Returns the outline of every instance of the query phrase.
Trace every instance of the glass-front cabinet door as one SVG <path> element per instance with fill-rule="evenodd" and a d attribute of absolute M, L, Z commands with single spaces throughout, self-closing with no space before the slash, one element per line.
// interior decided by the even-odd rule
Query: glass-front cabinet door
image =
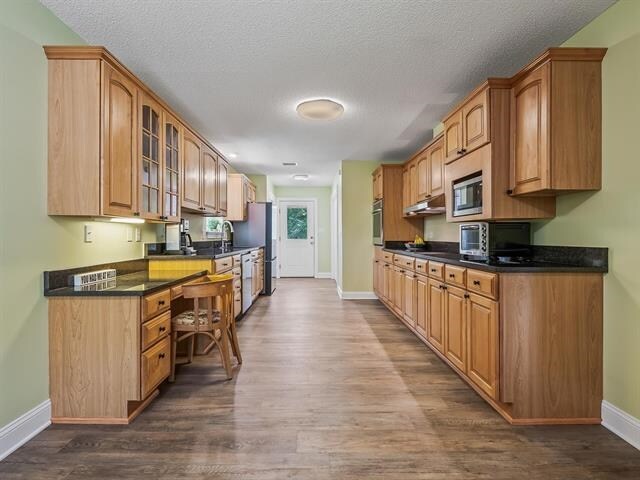
<path fill-rule="evenodd" d="M 140 208 L 140 217 L 152 220 L 165 220 L 162 211 L 162 147 L 161 108 L 153 99 L 143 94 L 141 98 L 140 119 L 140 172 L 139 182 Z"/>
<path fill-rule="evenodd" d="M 182 128 L 178 121 L 172 116 L 165 112 L 164 117 L 164 172 L 163 183 L 164 187 L 163 210 L 163 220 L 171 222 L 180 222 L 180 176 L 180 165 L 182 161 Z"/>

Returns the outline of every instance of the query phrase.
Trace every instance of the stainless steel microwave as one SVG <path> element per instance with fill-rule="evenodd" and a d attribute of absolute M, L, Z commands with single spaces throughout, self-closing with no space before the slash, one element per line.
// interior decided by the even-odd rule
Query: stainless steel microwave
<path fill-rule="evenodd" d="M 374 202 L 372 211 L 373 223 L 373 244 L 377 246 L 383 246 L 383 200 L 379 200 Z"/>
<path fill-rule="evenodd" d="M 530 224 L 523 222 L 501 223 L 485 222 L 461 223 L 459 229 L 459 250 L 461 254 L 481 257 L 516 256 L 527 256 L 530 252 Z"/>
<path fill-rule="evenodd" d="M 453 208 L 452 215 L 455 217 L 482 213 L 482 173 L 470 178 L 469 177 L 453 182 Z"/>

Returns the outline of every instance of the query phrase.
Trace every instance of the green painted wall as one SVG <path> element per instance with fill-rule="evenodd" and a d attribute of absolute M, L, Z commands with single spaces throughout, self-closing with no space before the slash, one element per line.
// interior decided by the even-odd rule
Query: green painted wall
<path fill-rule="evenodd" d="M 638 135 L 640 111 L 640 2 L 636 0 L 623 0 L 615 4 L 566 42 L 564 46 L 581 47 L 605 47 L 609 49 L 603 61 L 603 188 L 600 192 L 565 195 L 557 198 L 557 218 L 534 225 L 534 241 L 538 244 L 592 246 L 605 246 L 610 248 L 610 271 L 605 277 L 604 316 L 604 399 L 640 419 L 640 296 L 640 257 L 637 240 L 640 235 L 639 190 L 640 166 L 633 144 Z"/>
<path fill-rule="evenodd" d="M 144 244 L 126 242 L 126 230 L 135 227 L 69 218 L 51 217 L 46 216 L 47 92 L 47 65 L 42 44 L 83 44 L 82 40 L 35 0 L 0 0 L 0 230 L 0 356 L 0 427 L 6 424 L 48 398 L 48 342 L 47 303 L 43 295 L 43 271 L 47 270 L 142 257 Z M 83 226 L 86 222 L 94 225 L 95 242 L 90 244 L 83 243 Z M 155 241 L 155 226 L 142 225 L 143 241 Z"/>
<path fill-rule="evenodd" d="M 371 174 L 381 162 L 375 161 L 343 161 L 341 167 L 342 239 L 338 240 L 342 242 L 342 291 L 347 292 L 373 292 L 372 269 L 373 248 L 372 241 L 372 179 Z"/>
<path fill-rule="evenodd" d="M 295 187 L 275 186 L 273 188 L 276 199 L 289 198 L 315 198 L 317 201 L 318 231 L 316 234 L 316 239 L 318 243 L 318 267 L 317 269 L 319 273 L 331 273 L 331 218 L 330 214 L 331 200 L 331 187 Z"/>
<path fill-rule="evenodd" d="M 275 201 L 275 196 L 274 187 L 270 177 L 266 175 L 258 174 L 251 174 L 246 176 L 256 185 L 256 201 L 260 202 Z"/>

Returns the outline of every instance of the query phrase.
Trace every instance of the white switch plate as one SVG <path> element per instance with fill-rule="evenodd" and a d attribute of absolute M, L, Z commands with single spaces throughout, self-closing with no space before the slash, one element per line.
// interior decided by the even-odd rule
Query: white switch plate
<path fill-rule="evenodd" d="M 141 240 L 141 232 L 140 228 L 135 228 L 135 240 L 136 242 L 140 242 Z"/>
<path fill-rule="evenodd" d="M 94 238 L 93 226 L 89 224 L 85 224 L 84 227 L 84 242 L 87 243 L 92 243 Z"/>
<path fill-rule="evenodd" d="M 133 228 L 127 228 L 126 231 L 127 242 L 133 242 Z"/>

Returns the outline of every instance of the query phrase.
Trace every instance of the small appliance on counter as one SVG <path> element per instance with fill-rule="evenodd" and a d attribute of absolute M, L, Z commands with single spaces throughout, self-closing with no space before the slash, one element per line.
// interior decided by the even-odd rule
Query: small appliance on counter
<path fill-rule="evenodd" d="M 475 222 L 459 224 L 459 253 L 485 260 L 510 257 L 529 257 L 531 253 L 531 241 L 530 224 L 525 222 L 498 223 L 494 222 Z"/>
<path fill-rule="evenodd" d="M 185 255 L 195 255 L 196 253 L 189 230 L 190 226 L 189 220 L 181 219 L 180 224 L 180 251 Z"/>

